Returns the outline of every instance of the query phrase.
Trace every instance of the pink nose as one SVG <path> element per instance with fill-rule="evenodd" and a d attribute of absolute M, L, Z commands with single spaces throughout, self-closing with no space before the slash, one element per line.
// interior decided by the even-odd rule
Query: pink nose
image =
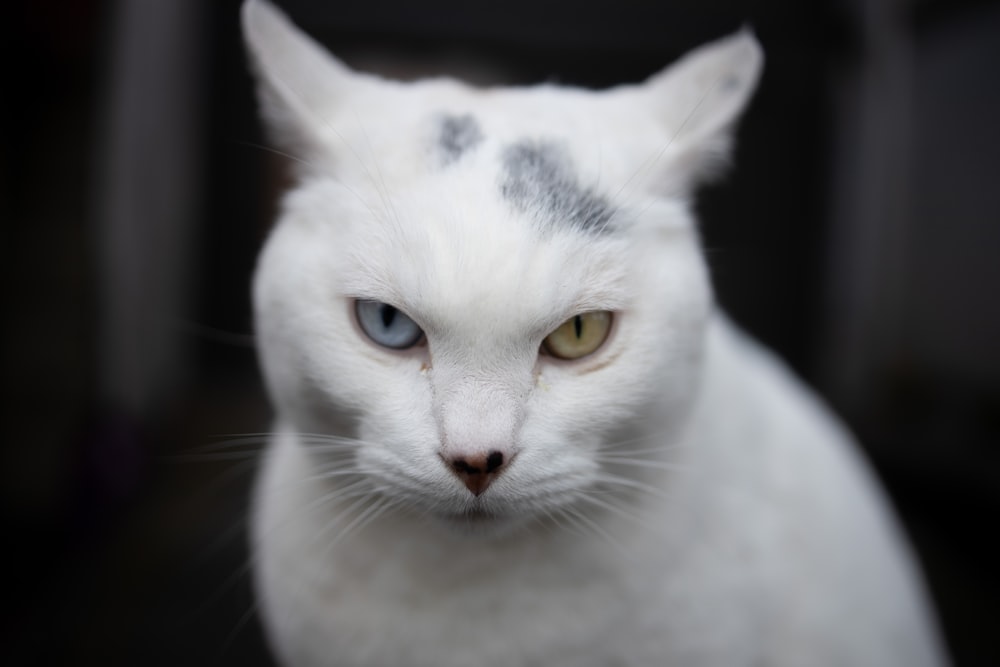
<path fill-rule="evenodd" d="M 480 454 L 469 456 L 457 456 L 447 461 L 451 469 L 465 485 L 474 496 L 480 496 L 490 485 L 503 469 L 507 462 L 502 452 L 493 450 L 487 454 Z"/>

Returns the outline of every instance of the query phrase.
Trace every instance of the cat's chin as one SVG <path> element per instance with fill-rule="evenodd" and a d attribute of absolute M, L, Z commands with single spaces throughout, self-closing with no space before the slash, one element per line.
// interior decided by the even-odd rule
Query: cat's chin
<path fill-rule="evenodd" d="M 440 514 L 438 520 L 446 529 L 459 535 L 489 538 L 505 537 L 523 528 L 527 522 L 523 517 L 506 514 L 500 514 L 476 508 L 471 508 L 460 512 Z"/>

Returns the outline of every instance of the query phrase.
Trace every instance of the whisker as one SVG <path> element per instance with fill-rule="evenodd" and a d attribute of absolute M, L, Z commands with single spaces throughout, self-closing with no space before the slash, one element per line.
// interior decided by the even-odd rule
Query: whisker
<path fill-rule="evenodd" d="M 615 455 L 596 455 L 595 460 L 599 462 L 631 467 L 650 469 L 654 469 L 671 472 L 686 472 L 690 471 L 690 467 L 678 464 L 662 461 L 647 459 L 613 456 Z"/>
<path fill-rule="evenodd" d="M 589 537 L 592 533 L 573 518 L 565 507 L 560 508 L 546 509 L 544 512 L 545 516 L 551 520 L 559 527 L 563 529 L 569 530 L 576 535 L 582 537 Z"/>
<path fill-rule="evenodd" d="M 279 432 L 259 432 L 261 433 L 227 434 L 217 436 L 225 439 L 220 442 L 195 447 L 182 450 L 177 456 L 197 456 L 250 445 L 255 447 L 255 451 L 262 451 L 271 440 L 283 434 Z M 296 433 L 295 436 L 301 444 L 309 446 L 310 451 L 352 451 L 358 447 L 368 444 L 372 444 L 356 438 L 329 434 L 315 433 Z"/>
<path fill-rule="evenodd" d="M 561 513 L 569 519 L 578 523 L 600 538 L 621 554 L 626 554 L 620 543 L 613 538 L 600 524 L 592 520 L 583 513 L 576 509 L 570 506 L 559 508 Z"/>
<path fill-rule="evenodd" d="M 182 449 L 180 455 L 191 455 L 216 452 L 226 449 L 248 445 L 257 445 L 262 449 L 267 442 L 266 438 L 272 434 L 246 434 L 237 436 L 220 436 L 226 438 L 224 441 Z"/>
<path fill-rule="evenodd" d="M 244 460 L 249 459 L 253 460 L 259 457 L 261 450 L 251 450 L 253 451 L 231 452 L 224 452 L 200 454 L 180 455 L 167 455 L 160 457 L 163 461 L 175 463 L 197 463 L 212 462 L 232 460 Z"/>
<path fill-rule="evenodd" d="M 384 496 L 380 496 L 375 499 L 374 503 L 355 517 L 352 521 L 342 528 L 336 538 L 330 542 L 329 546 L 332 546 L 353 532 L 358 532 L 384 514 L 384 513 L 396 503 Z"/>
<path fill-rule="evenodd" d="M 331 465 L 327 467 L 323 466 L 317 466 L 314 474 L 300 478 L 297 482 L 330 480 L 340 477 L 346 478 L 355 477 L 361 477 L 361 474 L 356 469 L 342 469 L 340 465 Z M 356 483 L 362 483 L 367 480 L 358 479 Z"/>
<path fill-rule="evenodd" d="M 579 499 L 583 502 L 589 503 L 595 506 L 612 513 L 620 517 L 639 523 L 643 522 L 644 518 L 633 512 L 630 512 L 619 506 L 601 499 L 595 495 L 589 494 L 582 494 Z"/>
<path fill-rule="evenodd" d="M 626 488 L 632 490 L 639 491 L 659 498 L 666 499 L 670 497 L 664 489 L 630 478 L 606 473 L 601 473 L 594 476 L 595 482 L 616 489 Z"/>
<path fill-rule="evenodd" d="M 255 599 L 237 621 L 234 627 L 224 640 L 221 647 L 218 652 L 217 659 L 222 659 L 230 649 L 241 632 L 245 629 L 249 622 L 257 612 L 259 603 Z"/>
<path fill-rule="evenodd" d="M 336 501 L 351 498 L 357 495 L 365 495 L 367 494 L 357 492 L 367 489 L 367 480 L 363 479 L 358 480 L 337 488 L 333 491 L 322 495 L 314 499 L 304 506 L 297 507 L 294 511 L 301 512 L 310 512 L 318 508 L 330 505 Z M 302 481 L 296 479 L 296 487 Z M 318 477 L 322 479 L 325 477 Z"/>
<path fill-rule="evenodd" d="M 364 494 L 358 494 L 357 499 L 339 514 L 340 517 L 352 515 L 356 512 L 360 512 L 345 526 L 341 527 L 336 537 L 326 543 L 325 549 L 326 553 L 341 539 L 350 532 L 351 528 L 364 519 L 374 507 L 378 507 L 382 499 L 379 497 L 374 497 L 369 493 Z M 328 522 L 326 526 L 316 534 L 316 541 L 319 542 L 328 533 L 330 529 L 339 526 L 335 518 L 333 521 Z M 367 503 L 368 507 L 363 509 Z"/>
<path fill-rule="evenodd" d="M 310 162 L 300 157 L 285 151 L 278 149 L 274 147 L 246 140 L 234 140 L 236 144 L 257 149 L 277 155 L 288 159 L 307 167 L 318 170 L 318 167 Z"/>
<path fill-rule="evenodd" d="M 249 574 L 256 564 L 259 559 L 258 554 L 250 554 L 246 561 L 224 579 L 215 588 L 193 613 L 195 617 L 203 615 L 219 601 L 222 597 L 233 590 L 241 579 Z"/>
<path fill-rule="evenodd" d="M 628 446 L 641 443 L 656 443 L 655 446 L 642 451 L 648 452 L 665 451 L 681 448 L 684 446 L 682 442 L 671 442 L 667 440 L 665 434 L 660 431 L 648 432 L 628 438 L 602 443 L 602 448 L 611 449 L 618 451 L 622 450 Z"/>

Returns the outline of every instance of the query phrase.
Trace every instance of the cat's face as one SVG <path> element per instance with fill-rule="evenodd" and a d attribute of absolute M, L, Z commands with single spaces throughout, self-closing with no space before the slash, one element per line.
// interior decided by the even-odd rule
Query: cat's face
<path fill-rule="evenodd" d="M 282 216 L 260 259 L 254 291 L 259 348 L 267 383 L 281 422 L 300 432 L 346 436 L 335 457 L 317 447 L 317 461 L 326 456 L 366 481 L 367 488 L 453 524 L 510 523 L 560 513 L 625 474 L 610 462 L 658 443 L 648 431 L 679 425 L 697 381 L 702 340 L 711 299 L 696 232 L 684 200 L 701 172 L 727 145 L 727 129 L 755 83 L 760 59 L 753 37 L 743 34 L 705 50 L 646 84 L 598 94 L 551 88 L 477 91 L 447 80 L 402 85 L 348 72 L 264 3 L 247 3 L 245 25 L 273 130 L 304 163 L 299 186 L 285 199 Z"/>

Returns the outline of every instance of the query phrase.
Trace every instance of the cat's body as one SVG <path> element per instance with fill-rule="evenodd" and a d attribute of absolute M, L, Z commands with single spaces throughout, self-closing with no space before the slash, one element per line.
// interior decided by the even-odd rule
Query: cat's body
<path fill-rule="evenodd" d="M 537 665 L 541 666 L 674 665 L 689 666 L 936 665 L 912 577 L 888 517 L 872 505 L 870 482 L 842 446 L 843 434 L 825 424 L 826 414 L 790 382 L 782 369 L 719 321 L 710 337 L 708 371 L 689 433 L 697 442 L 680 442 L 667 458 L 680 470 L 649 475 L 668 479 L 663 497 L 645 496 L 629 511 L 642 521 L 619 517 L 601 522 L 606 539 L 587 531 L 557 531 L 543 526 L 516 539 L 483 540 L 407 516 L 389 517 L 330 549 L 315 537 L 331 516 L 302 516 L 329 488 L 320 483 L 302 445 L 289 433 L 278 439 L 270 453 L 261 492 L 258 538 L 266 555 L 259 574 L 273 637 L 289 665 Z M 760 424 L 759 414 L 786 415 L 781 424 Z M 724 419 L 714 412 L 722 401 L 729 407 Z M 727 443 L 748 443 L 734 451 Z"/>
<path fill-rule="evenodd" d="M 715 312 L 687 198 L 703 173 L 727 147 L 728 131 L 753 88 L 761 65 L 756 42 L 745 32 L 702 50 L 648 83 L 598 94 L 553 88 L 476 91 L 447 80 L 401 85 L 349 73 L 262 2 L 249 2 L 243 15 L 272 130 L 307 164 L 260 261 L 254 293 L 261 360 L 279 419 L 255 496 L 254 542 L 260 608 L 275 653 L 287 665 L 792 666 L 937 665 L 943 662 L 917 577 L 884 502 L 844 431 L 782 367 Z"/>

